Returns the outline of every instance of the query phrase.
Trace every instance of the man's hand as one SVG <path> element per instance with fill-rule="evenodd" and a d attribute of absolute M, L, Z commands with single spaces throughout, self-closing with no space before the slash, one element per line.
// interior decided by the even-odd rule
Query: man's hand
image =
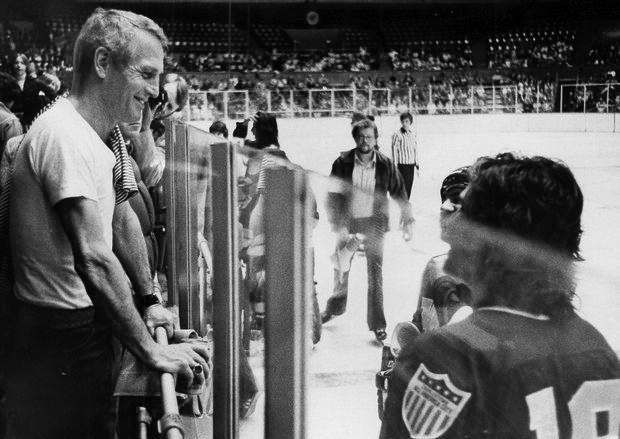
<path fill-rule="evenodd" d="M 144 320 L 149 331 L 153 335 L 156 327 L 161 326 L 165 328 L 169 339 L 172 337 L 174 332 L 174 321 L 175 317 L 173 313 L 168 310 L 160 304 L 149 306 L 144 312 Z"/>
<path fill-rule="evenodd" d="M 153 109 L 148 104 L 144 106 L 142 114 L 141 132 L 143 132 L 150 129 L 151 123 L 154 116 L 162 104 L 158 103 Z"/>
<path fill-rule="evenodd" d="M 187 383 L 187 387 L 191 387 L 194 379 L 194 368 L 200 365 L 205 373 L 209 370 L 209 355 L 207 346 L 203 343 L 180 343 L 172 345 L 162 345 L 156 344 L 153 352 L 151 356 L 150 366 L 160 372 L 177 373 L 183 377 L 183 383 Z"/>
<path fill-rule="evenodd" d="M 336 231 L 337 237 L 337 244 L 339 248 L 343 246 L 348 241 L 349 237 L 349 231 L 347 227 L 341 227 Z"/>
<path fill-rule="evenodd" d="M 402 232 L 403 240 L 407 242 L 408 242 L 412 239 L 413 229 L 413 222 L 410 222 L 402 225 Z"/>

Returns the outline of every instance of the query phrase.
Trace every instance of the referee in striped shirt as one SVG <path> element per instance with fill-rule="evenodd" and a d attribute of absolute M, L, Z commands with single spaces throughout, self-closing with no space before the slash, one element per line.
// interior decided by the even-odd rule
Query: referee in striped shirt
<path fill-rule="evenodd" d="M 413 184 L 415 170 L 419 169 L 419 165 L 417 153 L 417 140 L 416 135 L 411 127 L 414 119 L 410 113 L 406 112 L 400 115 L 401 128 L 392 135 L 392 155 L 394 163 L 396 164 L 403 177 L 408 198 L 410 198 Z"/>

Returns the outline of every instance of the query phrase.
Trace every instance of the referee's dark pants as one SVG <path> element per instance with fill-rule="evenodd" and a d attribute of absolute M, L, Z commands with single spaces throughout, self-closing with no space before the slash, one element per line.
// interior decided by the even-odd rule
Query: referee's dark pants
<path fill-rule="evenodd" d="M 414 178 L 415 164 L 398 164 L 397 166 L 403 178 L 405 187 L 407 194 L 407 198 L 409 199 L 411 195 Z"/>

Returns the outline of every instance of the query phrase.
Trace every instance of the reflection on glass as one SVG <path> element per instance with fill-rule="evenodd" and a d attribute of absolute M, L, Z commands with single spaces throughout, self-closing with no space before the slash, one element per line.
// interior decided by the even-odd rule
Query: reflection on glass
<path fill-rule="evenodd" d="M 466 283 L 447 274 L 444 265 L 449 247 L 444 241 L 451 218 L 459 212 L 460 194 L 467 184 L 466 171 L 453 171 L 472 163 L 476 157 L 500 152 L 512 137 L 483 130 L 475 135 L 435 127 L 428 119 L 416 118 L 414 125 L 421 142 L 424 165 L 415 179 L 411 199 L 414 221 L 409 242 L 402 240 L 402 200 L 353 185 L 352 176 L 332 175 L 336 161 L 358 146 L 348 118 L 286 119 L 277 117 L 278 138 L 255 144 L 254 120 L 247 121 L 247 142 L 232 135 L 237 127 L 233 121 L 226 121 L 230 141 L 238 143 L 235 172 L 239 225 L 240 296 L 242 303 L 240 404 L 247 402 L 248 411 L 240 405 L 240 429 L 242 438 L 259 438 L 264 436 L 264 319 L 276 318 L 265 309 L 265 278 L 265 238 L 261 224 L 262 193 L 270 188 L 264 170 L 268 168 L 284 167 L 305 172 L 314 202 L 310 213 L 313 285 L 308 294 L 309 317 L 307 332 L 311 349 L 304 358 L 308 372 L 306 437 L 379 437 L 378 402 L 385 396 L 375 388 L 375 373 L 381 370 L 382 344 L 375 329 L 386 330 L 386 344 L 398 322 L 410 322 L 422 332 L 467 318 L 472 291 Z M 616 319 L 620 303 L 613 293 L 620 283 L 612 267 L 618 260 L 616 237 L 607 226 L 617 222 L 618 210 L 612 200 L 618 199 L 618 186 L 604 183 L 616 179 L 610 164 L 614 162 L 613 139 L 602 134 L 572 140 L 560 133 L 545 134 L 545 142 L 562 141 L 562 150 L 547 148 L 545 154 L 559 156 L 581 167 L 572 167 L 586 198 L 582 224 L 585 230 L 581 245 L 584 262 L 576 263 L 576 311 L 598 329 L 616 352 L 620 349 Z M 191 171 L 197 176 L 193 199 L 209 211 L 209 183 L 218 170 L 209 168 L 207 152 L 212 144 L 221 140 L 207 133 L 210 122 L 187 126 L 193 153 Z M 485 239 L 507 250 L 508 257 L 517 250 L 527 255 L 541 255 L 540 248 L 474 227 L 476 239 Z M 348 224 L 346 232 L 335 226 L 334 206 L 342 207 L 346 199 L 361 210 L 368 208 L 366 224 Z M 379 153 L 390 155 L 390 135 L 401 126 L 397 117 L 377 117 Z M 373 297 L 367 292 L 381 283 L 385 327 L 378 329 L 373 312 Z M 199 291 L 205 291 L 205 322 L 210 321 L 209 295 L 230 293 L 210 290 L 208 263 L 200 269 L 207 271 Z M 197 208 L 195 218 L 204 218 L 203 241 L 207 241 L 216 213 Z M 524 135 L 519 142 L 524 151 L 537 151 L 541 141 Z M 603 155 L 590 165 L 585 158 L 595 146 Z M 506 106 L 515 106 L 515 93 L 509 88 L 504 97 Z M 380 278 L 376 264 L 378 246 L 382 249 Z M 296 205 L 300 199 L 281 199 L 281 204 Z M 365 133 L 359 140 L 366 143 L 375 136 Z M 542 263 L 559 261 L 547 254 Z M 340 307 L 332 305 L 337 298 Z"/>

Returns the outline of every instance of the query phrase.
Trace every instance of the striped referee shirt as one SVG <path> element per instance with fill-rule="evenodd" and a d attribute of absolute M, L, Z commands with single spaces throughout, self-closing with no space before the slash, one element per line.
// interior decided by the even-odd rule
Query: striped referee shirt
<path fill-rule="evenodd" d="M 409 129 L 405 131 L 401 128 L 392 135 L 392 156 L 395 164 L 406 164 L 410 165 L 417 164 L 417 137 L 413 130 Z"/>
<path fill-rule="evenodd" d="M 270 146 L 263 149 L 260 167 L 258 180 L 256 188 L 257 192 L 264 192 L 266 185 L 266 170 L 274 167 L 282 166 L 283 162 L 283 158 L 270 154 L 269 151 L 277 150 L 280 149 L 276 146 Z"/>

